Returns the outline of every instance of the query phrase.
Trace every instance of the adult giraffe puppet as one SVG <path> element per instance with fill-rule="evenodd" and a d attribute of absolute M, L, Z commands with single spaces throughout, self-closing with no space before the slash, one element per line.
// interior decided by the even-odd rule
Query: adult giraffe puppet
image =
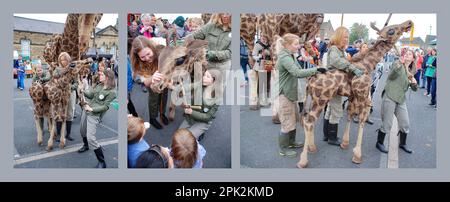
<path fill-rule="evenodd" d="M 87 64 L 92 61 L 83 60 L 85 61 L 75 61 L 75 67 L 68 71 L 63 76 L 65 77 L 61 81 L 62 86 L 57 87 L 58 83 L 54 81 L 50 81 L 44 86 L 37 82 L 33 83 L 29 91 L 31 97 L 35 106 L 34 112 L 37 134 L 37 141 L 38 145 L 42 145 L 43 127 L 43 118 L 48 116 L 50 129 L 50 137 L 46 150 L 51 150 L 53 146 L 53 140 L 56 136 L 56 122 L 61 122 L 61 126 L 60 149 L 65 146 L 66 109 L 70 94 L 68 86 L 71 82 L 65 80 L 70 76 L 74 79 L 78 78 L 75 76 L 86 75 L 89 71 Z M 77 60 L 81 59 L 82 54 L 87 50 L 91 34 L 103 15 L 101 14 L 68 14 L 66 20 L 63 33 L 54 35 L 45 48 L 43 56 L 45 61 L 50 65 L 51 74 L 58 60 L 58 56 L 63 52 L 67 52 L 73 60 Z M 50 97 L 58 99 L 52 100 Z M 60 95 L 60 97 L 53 95 Z"/>

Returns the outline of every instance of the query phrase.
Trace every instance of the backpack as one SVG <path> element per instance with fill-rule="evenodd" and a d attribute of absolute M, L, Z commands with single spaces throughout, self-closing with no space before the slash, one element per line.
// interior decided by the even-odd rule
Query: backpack
<path fill-rule="evenodd" d="M 167 160 L 164 155 L 163 155 L 161 150 L 161 146 L 152 144 L 149 149 L 141 154 L 138 158 L 136 164 L 136 168 L 168 168 L 168 164 Z"/>

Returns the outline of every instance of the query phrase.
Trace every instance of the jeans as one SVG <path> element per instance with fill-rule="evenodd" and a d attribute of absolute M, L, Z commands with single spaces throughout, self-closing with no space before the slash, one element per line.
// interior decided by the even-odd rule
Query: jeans
<path fill-rule="evenodd" d="M 24 88 L 24 83 L 25 75 L 23 74 L 18 74 L 17 81 L 17 87 L 23 90 Z"/>
<path fill-rule="evenodd" d="M 248 60 L 249 62 L 248 58 L 244 57 L 241 56 L 240 60 L 240 64 L 244 73 L 245 79 L 248 83 L 247 67 L 249 65 Z"/>
<path fill-rule="evenodd" d="M 431 103 L 432 105 L 436 105 L 437 104 L 436 99 L 437 82 L 437 78 L 432 78 L 431 87 Z"/>

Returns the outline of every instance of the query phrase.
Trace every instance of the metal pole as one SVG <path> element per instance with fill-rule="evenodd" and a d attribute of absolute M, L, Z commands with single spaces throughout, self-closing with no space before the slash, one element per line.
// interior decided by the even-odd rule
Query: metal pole
<path fill-rule="evenodd" d="M 343 26 L 343 24 L 344 14 L 342 12 L 341 17 L 341 26 Z"/>

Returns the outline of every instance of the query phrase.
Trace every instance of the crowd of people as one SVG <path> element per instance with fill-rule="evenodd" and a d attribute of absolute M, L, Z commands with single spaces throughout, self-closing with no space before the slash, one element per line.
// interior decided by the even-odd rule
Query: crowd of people
<path fill-rule="evenodd" d="M 206 133 L 211 126 L 212 122 L 219 107 L 214 100 L 216 99 L 218 94 L 213 87 L 214 82 L 222 76 L 224 71 L 231 69 L 231 16 L 226 13 L 213 14 L 209 22 L 204 22 L 199 18 L 186 18 L 179 16 L 171 23 L 164 19 L 159 19 L 153 14 L 145 13 L 140 15 L 139 19 L 133 17 L 128 30 L 128 87 L 127 106 L 129 114 L 128 121 L 128 168 L 203 168 L 202 160 L 206 154 L 206 149 L 200 143 Z M 151 137 L 144 138 L 149 127 L 164 131 L 164 125 L 169 125 L 171 120 L 166 116 L 166 109 L 169 104 L 172 108 L 177 107 L 168 98 L 169 92 L 173 90 L 176 84 L 172 84 L 161 92 L 156 92 L 150 86 L 164 79 L 165 75 L 159 72 L 158 63 L 161 51 L 166 47 L 175 46 L 182 46 L 187 38 L 207 41 L 208 45 L 205 56 L 208 63 L 207 68 L 202 71 L 203 76 L 200 82 L 192 81 L 191 86 L 181 87 L 193 91 L 200 89 L 203 95 L 217 94 L 214 96 L 204 96 L 201 105 L 192 105 L 193 101 L 182 104 L 184 120 L 171 137 L 171 147 L 166 147 L 155 144 L 149 144 Z M 136 109 L 132 100 L 132 93 L 135 81 L 141 87 L 143 92 L 148 94 L 148 106 L 149 114 L 147 123 Z"/>

